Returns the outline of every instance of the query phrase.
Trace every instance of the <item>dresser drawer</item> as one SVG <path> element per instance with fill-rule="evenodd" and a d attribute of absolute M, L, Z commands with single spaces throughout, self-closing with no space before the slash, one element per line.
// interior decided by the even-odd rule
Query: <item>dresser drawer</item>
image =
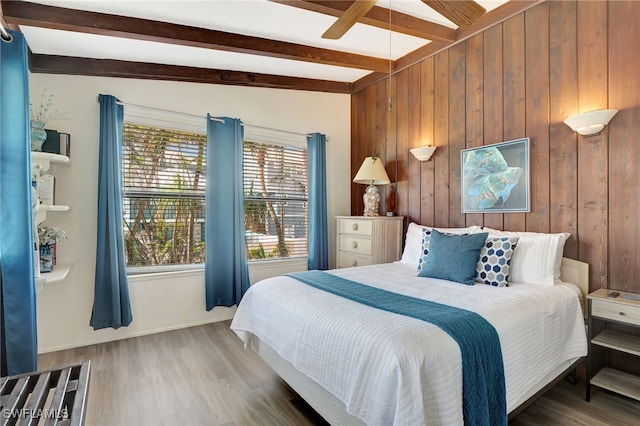
<path fill-rule="evenodd" d="M 593 299 L 592 301 L 591 310 L 592 316 L 609 319 L 636 325 L 640 325 L 640 308 L 620 303 L 613 303 L 602 300 Z"/>
<path fill-rule="evenodd" d="M 336 216 L 336 268 L 369 265 L 392 262 L 400 259 L 402 243 L 403 217 L 387 217 Z"/>
<path fill-rule="evenodd" d="M 372 241 L 370 238 L 357 236 L 347 235 L 339 235 L 338 248 L 337 249 L 365 255 L 372 255 Z"/>
<path fill-rule="evenodd" d="M 372 265 L 372 260 L 371 256 L 363 256 L 355 255 L 352 253 L 340 251 L 339 250 L 337 258 L 338 268 L 343 268 L 361 266 Z"/>
<path fill-rule="evenodd" d="M 338 232 L 342 234 L 346 233 L 351 234 L 355 234 L 371 236 L 374 233 L 372 232 L 373 226 L 373 221 L 364 219 L 354 218 L 343 218 L 338 221 Z"/>

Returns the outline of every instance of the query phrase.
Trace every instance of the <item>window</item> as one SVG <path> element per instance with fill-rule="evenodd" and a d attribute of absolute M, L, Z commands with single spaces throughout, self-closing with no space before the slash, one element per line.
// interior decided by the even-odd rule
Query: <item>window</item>
<path fill-rule="evenodd" d="M 123 217 L 125 256 L 129 273 L 155 272 L 184 269 L 186 265 L 204 264 L 205 252 L 206 136 L 202 122 L 192 122 L 181 116 L 130 109 L 125 111 L 123 147 Z M 248 260 L 255 261 L 308 256 L 307 151 L 305 138 L 288 136 L 281 132 L 256 129 L 245 132 L 243 151 L 243 179 L 245 203 L 245 240 Z"/>
<path fill-rule="evenodd" d="M 128 266 L 183 265 L 204 263 L 204 222 L 206 177 L 205 172 L 205 161 L 206 135 L 178 129 L 170 129 L 127 121 L 124 126 L 123 151 L 123 207 L 125 255 Z"/>
<path fill-rule="evenodd" d="M 306 146 L 285 146 L 274 143 L 259 142 L 245 137 L 243 156 L 243 179 L 245 203 L 245 230 L 248 260 L 260 260 L 302 256 L 308 256 L 308 236 L 307 157 Z"/>

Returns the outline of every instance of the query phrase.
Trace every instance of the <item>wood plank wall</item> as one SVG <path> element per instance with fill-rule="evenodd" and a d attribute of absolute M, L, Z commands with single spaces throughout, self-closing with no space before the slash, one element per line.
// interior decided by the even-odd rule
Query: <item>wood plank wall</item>
<path fill-rule="evenodd" d="M 390 81 L 379 82 L 352 95 L 352 177 L 366 155 L 378 154 L 383 158 L 392 184 L 381 188 L 381 212 L 394 211 L 418 223 L 443 227 L 483 225 L 501 229 L 541 232 L 570 232 L 572 236 L 566 245 L 565 256 L 590 263 L 591 290 L 603 287 L 640 292 L 640 259 L 635 250 L 640 241 L 640 136 L 640 1 L 553 1 L 540 4 L 393 75 Z M 531 212 L 502 214 L 462 214 L 460 204 L 460 149 L 515 139 L 528 136 L 531 141 Z M 619 109 L 618 113 L 601 134 L 589 137 L 578 136 L 563 123 L 564 119 L 579 112 L 606 108 Z M 426 144 L 437 145 L 432 161 L 420 163 L 410 153 L 408 149 Z M 362 215 L 364 185 L 352 184 L 351 214 Z M 392 111 L 388 110 L 388 97 L 392 99 Z"/>

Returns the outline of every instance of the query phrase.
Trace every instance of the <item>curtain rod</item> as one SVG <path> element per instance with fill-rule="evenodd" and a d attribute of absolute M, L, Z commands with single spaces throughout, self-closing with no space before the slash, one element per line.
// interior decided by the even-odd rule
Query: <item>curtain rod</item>
<path fill-rule="evenodd" d="M 119 101 L 117 101 L 116 104 L 124 106 L 128 106 L 141 108 L 153 110 L 175 114 L 178 114 L 191 117 L 206 119 L 206 117 L 194 114 L 187 113 L 176 111 L 169 110 L 160 108 L 141 105 Z M 224 119 L 219 119 L 214 117 L 210 117 L 211 120 L 219 122 L 224 123 Z"/>
<path fill-rule="evenodd" d="M 187 116 L 206 119 L 206 117 L 194 114 L 187 113 L 175 111 L 154 107 L 129 103 L 120 101 L 116 101 L 117 105 L 136 107 L 165 112 L 184 115 Z M 270 128 L 268 127 L 255 125 L 247 123 L 242 123 L 243 126 L 258 128 L 269 130 L 273 130 L 277 131 L 306 137 L 311 135 L 307 134 L 284 130 Z M 224 123 L 223 119 L 216 118 L 214 117 L 210 117 L 211 120 L 219 122 Z M 97 99 L 99 103 L 99 95 Z M 329 139 L 327 136 L 327 142 Z"/>
<path fill-rule="evenodd" d="M 246 126 L 260 129 L 273 130 L 280 132 L 287 133 L 295 135 L 302 136 L 306 137 L 311 135 L 312 134 L 307 134 L 291 131 L 276 129 L 275 129 L 268 127 L 250 124 L 248 122 L 247 124 L 243 123 L 243 126 Z"/>
<path fill-rule="evenodd" d="M 9 26 L 7 24 L 1 11 L 0 12 L 0 37 L 1 37 L 3 41 L 8 42 L 12 41 L 12 37 L 8 32 L 7 28 L 8 30 Z"/>

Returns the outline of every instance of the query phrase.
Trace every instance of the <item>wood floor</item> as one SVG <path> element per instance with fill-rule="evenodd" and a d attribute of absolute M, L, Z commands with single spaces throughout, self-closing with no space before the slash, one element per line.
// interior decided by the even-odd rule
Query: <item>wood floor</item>
<path fill-rule="evenodd" d="M 244 350 L 240 341 L 229 328 L 229 322 L 225 321 L 191 328 L 40 355 L 39 369 L 50 368 L 88 359 L 92 361 L 92 367 L 86 425 L 91 426 L 109 425 L 118 426 L 133 425 L 327 425 L 324 421 L 303 401 L 254 353 Z M 640 420 L 640 403 L 594 388 L 591 403 L 584 402 L 584 382 L 572 385 L 563 380 L 510 422 L 509 426 L 544 425 L 637 425 Z"/>

